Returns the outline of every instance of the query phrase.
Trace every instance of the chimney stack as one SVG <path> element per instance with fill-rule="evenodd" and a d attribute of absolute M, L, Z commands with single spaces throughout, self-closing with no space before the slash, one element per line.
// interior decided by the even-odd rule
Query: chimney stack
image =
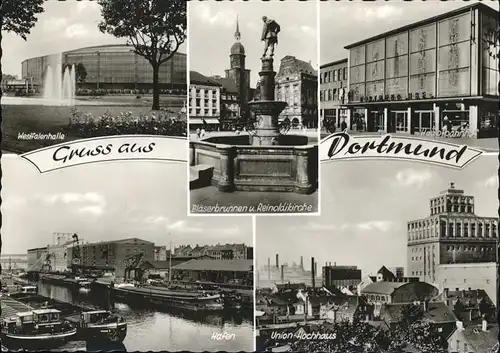
<path fill-rule="evenodd" d="M 488 325 L 487 320 L 484 320 L 483 318 L 482 323 L 482 330 L 483 332 L 487 332 L 488 330 Z"/>
<path fill-rule="evenodd" d="M 284 284 L 284 265 L 281 265 L 281 283 Z"/>
<path fill-rule="evenodd" d="M 336 267 L 336 262 L 334 262 L 334 267 Z"/>
<path fill-rule="evenodd" d="M 303 271 L 304 267 L 303 260 L 303 256 L 301 256 L 300 259 L 300 267 Z"/>
<path fill-rule="evenodd" d="M 268 280 L 272 279 L 271 278 L 271 270 L 270 259 L 268 256 Z"/>
<path fill-rule="evenodd" d="M 276 254 L 276 268 L 279 269 L 279 256 L 280 255 Z"/>
<path fill-rule="evenodd" d="M 314 268 L 315 278 L 317 274 L 317 262 L 314 262 Z"/>
<path fill-rule="evenodd" d="M 314 257 L 312 257 L 311 260 L 311 269 L 312 283 L 312 287 L 315 288 L 315 280 L 316 264 Z"/>
<path fill-rule="evenodd" d="M 331 262 L 329 262 L 329 266 L 331 267 Z"/>

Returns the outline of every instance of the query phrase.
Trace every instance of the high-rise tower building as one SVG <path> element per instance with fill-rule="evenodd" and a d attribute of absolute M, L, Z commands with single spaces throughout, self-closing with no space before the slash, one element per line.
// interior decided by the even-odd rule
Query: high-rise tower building
<path fill-rule="evenodd" d="M 465 194 L 463 190 L 456 189 L 454 183 L 451 183 L 449 188 L 441 192 L 439 196 L 430 199 L 430 216 L 425 218 L 408 222 L 408 244 L 407 248 L 408 276 L 419 277 L 421 281 L 435 282 L 437 266 L 441 264 L 496 262 L 496 244 L 498 237 L 498 219 L 494 217 L 480 217 L 475 214 L 474 203 L 474 197 Z"/>

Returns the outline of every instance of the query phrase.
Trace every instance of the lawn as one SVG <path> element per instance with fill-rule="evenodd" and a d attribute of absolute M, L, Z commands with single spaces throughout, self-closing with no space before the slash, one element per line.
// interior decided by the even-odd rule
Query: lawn
<path fill-rule="evenodd" d="M 22 153 L 52 145 L 81 138 L 77 133 L 67 134 L 72 107 L 64 106 L 7 105 L 2 105 L 2 150 L 18 153 Z M 128 112 L 134 116 L 151 115 L 151 101 L 150 97 L 138 99 L 128 96 L 111 96 L 104 99 L 87 99 L 78 97 L 78 101 L 85 101 L 85 105 L 76 105 L 76 109 L 84 114 L 89 113 L 95 118 L 107 113 L 113 116 Z M 65 133 L 65 140 L 26 140 L 18 139 L 18 133 L 34 133 L 49 134 Z M 179 111 L 183 105 L 184 97 L 162 97 L 161 102 L 162 107 Z M 88 105 L 95 101 L 96 105 Z"/>

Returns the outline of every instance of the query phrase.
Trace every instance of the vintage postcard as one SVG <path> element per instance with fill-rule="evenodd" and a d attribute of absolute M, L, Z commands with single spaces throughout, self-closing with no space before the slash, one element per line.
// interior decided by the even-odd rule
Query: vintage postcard
<path fill-rule="evenodd" d="M 318 143 L 319 139 L 317 61 L 318 56 L 317 17 L 317 2 L 254 2 L 227 2 L 189 2 L 189 90 L 188 94 L 190 203 L 189 212 L 193 214 L 284 214 L 288 213 L 301 214 L 318 213 Z"/>
<path fill-rule="evenodd" d="M 142 135 L 187 136 L 186 103 L 186 30 L 186 2 L 182 0 L 169 1 L 169 7 L 157 1 L 139 3 L 134 1 L 54 1 L 32 0 L 27 2 L 8 0 L 3 2 L 2 41 L 2 149 L 3 153 L 21 154 L 41 148 L 87 138 L 115 135 Z"/>
<path fill-rule="evenodd" d="M 253 313 L 253 223 L 251 217 L 187 219 L 185 191 L 185 162 L 120 162 L 91 164 L 57 170 L 42 174 L 28 162 L 16 156 L 3 156 L 2 161 L 2 285 L 2 346 L 10 350 L 78 351 L 254 351 Z"/>

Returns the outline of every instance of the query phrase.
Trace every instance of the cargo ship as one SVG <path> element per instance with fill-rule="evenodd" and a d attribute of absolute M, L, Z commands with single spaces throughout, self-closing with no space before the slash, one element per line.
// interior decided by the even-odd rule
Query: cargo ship
<path fill-rule="evenodd" d="M 118 285 L 113 288 L 112 293 L 115 300 L 127 302 L 147 301 L 152 304 L 169 308 L 185 310 L 197 312 L 207 312 L 222 311 L 224 308 L 223 300 L 220 294 L 207 291 L 190 290 L 178 288 L 174 289 L 152 286 L 137 286 L 129 284 L 125 285 Z"/>

